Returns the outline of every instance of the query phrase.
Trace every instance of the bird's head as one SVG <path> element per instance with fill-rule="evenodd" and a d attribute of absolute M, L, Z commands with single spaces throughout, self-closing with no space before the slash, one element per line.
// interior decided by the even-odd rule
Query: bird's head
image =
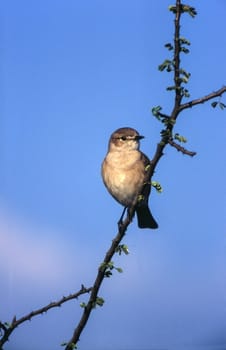
<path fill-rule="evenodd" d="M 127 127 L 123 127 L 118 129 L 114 132 L 112 134 L 109 141 L 109 150 L 114 151 L 112 150 L 121 151 L 126 151 L 135 150 L 139 149 L 140 142 L 139 141 L 145 137 L 141 136 L 135 129 Z"/>

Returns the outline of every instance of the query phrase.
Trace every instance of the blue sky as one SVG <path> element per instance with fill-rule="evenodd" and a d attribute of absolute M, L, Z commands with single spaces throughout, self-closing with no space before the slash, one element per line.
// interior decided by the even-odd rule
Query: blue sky
<path fill-rule="evenodd" d="M 169 1 L 107 1 L 98 0 L 74 1 L 70 0 L 20 1 L 11 0 L 0 3 L 1 82 L 0 155 L 1 164 L 0 179 L 0 211 L 1 321 L 10 321 L 14 315 L 20 316 L 80 289 L 81 283 L 88 287 L 92 285 L 97 269 L 117 230 L 117 224 L 122 208 L 109 195 L 103 185 L 100 175 L 100 166 L 106 152 L 109 135 L 118 127 L 129 126 L 136 128 L 145 138 L 142 142 L 142 150 L 152 159 L 162 126 L 150 114 L 152 106 L 161 105 L 165 113 L 171 113 L 173 94 L 165 91 L 165 87 L 171 84 L 171 75 L 157 71 L 158 65 L 170 55 L 163 46 L 173 38 L 173 16 L 167 9 Z M 184 112 L 179 119 L 175 130 L 188 139 L 187 148 L 197 152 L 196 158 L 189 158 L 168 147 L 156 170 L 154 179 L 160 182 L 164 190 L 161 196 L 153 190 L 150 200 L 150 207 L 159 224 L 159 230 L 138 230 L 135 219 L 123 240 L 130 250 L 129 256 L 114 258 L 115 264 L 123 269 L 123 274 L 116 274 L 105 282 L 99 294 L 105 299 L 104 307 L 94 311 L 79 343 L 80 350 L 134 350 L 200 348 L 217 349 L 226 344 L 225 332 L 226 324 L 225 231 L 226 197 L 225 180 L 226 176 L 225 147 L 226 115 L 219 109 L 213 110 L 209 103 Z M 213 3 L 191 2 L 199 13 L 195 20 L 187 16 L 182 17 L 181 35 L 192 41 L 191 54 L 182 57 L 182 67 L 192 73 L 188 88 L 192 98 L 198 98 L 216 90 L 226 83 L 225 0 L 218 0 Z M 85 297 L 43 315 L 17 329 L 6 346 L 5 350 L 61 350 L 60 344 L 69 339 L 82 311 L 78 302 L 86 301 Z M 226 103 L 226 96 L 221 99 Z"/>

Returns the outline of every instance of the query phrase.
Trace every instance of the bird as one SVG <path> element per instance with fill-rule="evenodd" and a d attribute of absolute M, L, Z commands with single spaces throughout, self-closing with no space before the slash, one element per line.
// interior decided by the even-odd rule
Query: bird
<path fill-rule="evenodd" d="M 148 201 L 151 189 L 150 174 L 151 163 L 148 157 L 144 153 L 140 151 L 140 140 L 145 137 L 141 135 L 136 130 L 130 127 L 122 127 L 112 133 L 109 140 L 107 153 L 101 165 L 101 173 L 104 184 L 109 192 L 115 200 L 125 207 L 121 219 L 122 219 L 125 210 L 131 208 L 134 204 L 139 228 L 148 228 L 155 229 L 159 227 L 153 216 L 148 205 Z"/>

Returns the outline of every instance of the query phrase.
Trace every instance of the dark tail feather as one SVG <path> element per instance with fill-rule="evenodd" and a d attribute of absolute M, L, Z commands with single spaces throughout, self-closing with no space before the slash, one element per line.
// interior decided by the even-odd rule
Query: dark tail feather
<path fill-rule="evenodd" d="M 158 224 L 157 223 L 153 217 L 150 211 L 148 206 L 139 206 L 141 207 L 137 207 L 136 210 L 138 222 L 138 227 L 141 228 L 149 228 L 154 229 L 158 228 Z"/>

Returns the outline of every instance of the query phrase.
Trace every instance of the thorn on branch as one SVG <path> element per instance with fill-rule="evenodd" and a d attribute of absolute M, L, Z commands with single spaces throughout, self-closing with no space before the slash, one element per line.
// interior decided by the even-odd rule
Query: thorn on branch
<path fill-rule="evenodd" d="M 178 151 L 186 155 L 188 155 L 192 157 L 196 155 L 197 153 L 193 151 L 190 151 L 186 149 L 172 140 L 173 139 L 169 139 L 168 143 L 173 147 L 177 149 L 177 151 Z"/>
<path fill-rule="evenodd" d="M 82 293 L 86 293 L 87 289 L 82 283 L 81 286 L 80 292 Z M 65 298 L 66 298 L 66 297 L 65 296 Z"/>
<path fill-rule="evenodd" d="M 17 322 L 16 315 L 15 315 L 12 320 L 12 324 L 11 322 L 12 326 Z"/>

